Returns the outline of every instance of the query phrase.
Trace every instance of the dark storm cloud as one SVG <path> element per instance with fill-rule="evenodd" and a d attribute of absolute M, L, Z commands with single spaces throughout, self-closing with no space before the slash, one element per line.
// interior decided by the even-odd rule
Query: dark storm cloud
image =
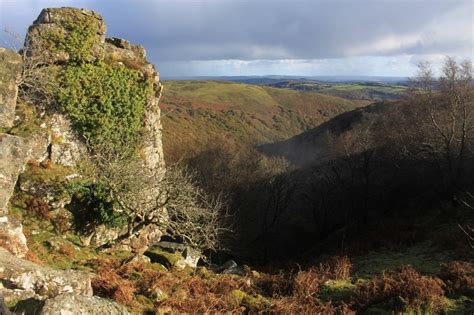
<path fill-rule="evenodd" d="M 1 26 L 8 26 L 17 31 L 25 29 L 37 15 L 42 7 L 53 6 L 80 6 L 97 10 L 105 17 L 110 35 L 126 38 L 146 46 L 151 60 L 165 62 L 196 60 L 220 60 L 227 59 L 250 60 L 312 59 L 341 58 L 363 56 L 382 56 L 444 54 L 471 56 L 473 37 L 473 1 L 399 0 L 345 0 L 322 1 L 290 0 L 213 0 L 205 1 L 177 0 L 171 1 L 121 0 L 74 1 L 52 0 L 23 1 L 19 0 L 1 0 L 0 10 Z"/>
<path fill-rule="evenodd" d="M 290 1 L 245 1 L 216 0 L 212 1 L 141 1 L 135 2 L 111 1 L 96 5 L 105 15 L 113 31 L 130 38 L 135 38 L 159 53 L 162 60 L 267 59 L 313 59 L 342 57 L 360 55 L 374 55 L 448 53 L 454 49 L 461 50 L 472 49 L 472 2 L 468 1 L 313 1 L 298 0 Z"/>
<path fill-rule="evenodd" d="M 308 1 L 302 0 L 288 1 L 232 1 L 228 0 L 200 1 L 116 1 L 16 1 L 2 0 L 1 24 L 16 24 L 25 28 L 38 12 L 31 12 L 32 7 L 48 6 L 77 4 L 99 10 L 106 18 L 111 34 L 132 39 L 158 51 L 162 60 L 262 59 L 305 58 L 334 58 L 361 54 L 442 53 L 457 45 L 462 50 L 473 43 L 466 41 L 466 33 L 472 38 L 472 1 Z M 444 43 L 437 41 L 435 31 L 436 23 L 457 10 L 452 19 L 464 17 L 465 21 L 454 20 L 443 26 L 449 28 L 451 42 Z M 407 37 L 409 41 L 403 46 L 374 47 L 370 52 L 371 45 L 378 40 L 382 41 L 392 35 L 394 41 Z"/>

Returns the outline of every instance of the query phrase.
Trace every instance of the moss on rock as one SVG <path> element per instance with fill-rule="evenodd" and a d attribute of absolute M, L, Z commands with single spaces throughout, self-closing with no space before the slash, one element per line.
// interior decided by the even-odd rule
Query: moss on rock
<path fill-rule="evenodd" d="M 256 312 L 263 311 L 269 307 L 271 306 L 271 302 L 262 296 L 258 294 L 254 296 L 247 293 L 241 290 L 233 290 L 232 293 L 233 297 L 238 301 L 238 303 L 247 308 L 248 311 L 252 312 Z"/>
<path fill-rule="evenodd" d="M 68 8 L 50 8 L 43 10 L 34 24 L 30 27 L 28 35 L 30 54 L 36 56 L 52 57 L 52 60 L 76 63 L 90 62 L 103 59 L 103 48 L 101 44 L 104 40 L 102 35 L 105 34 L 105 25 L 101 16 L 92 11 L 82 9 Z M 45 56 L 44 52 L 48 52 L 51 56 Z"/>
<path fill-rule="evenodd" d="M 327 280 L 321 287 L 320 291 L 319 296 L 322 300 L 327 302 L 330 301 L 337 302 L 344 301 L 348 301 L 355 290 L 356 286 L 348 280 Z"/>
<path fill-rule="evenodd" d="M 184 259 L 181 254 L 177 253 L 172 253 L 165 251 L 162 249 L 158 247 L 152 247 L 144 253 L 144 255 L 150 258 L 152 263 L 158 263 L 168 268 L 172 268 L 176 266 L 179 261 Z"/>

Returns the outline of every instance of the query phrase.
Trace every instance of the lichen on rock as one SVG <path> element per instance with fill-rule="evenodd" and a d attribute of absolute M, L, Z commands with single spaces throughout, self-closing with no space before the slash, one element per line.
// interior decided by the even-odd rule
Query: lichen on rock
<path fill-rule="evenodd" d="M 104 314 L 125 315 L 129 314 L 127 308 L 112 301 L 97 297 L 80 296 L 72 294 L 62 294 L 46 301 L 41 311 L 42 315 L 72 314 L 84 315 L 89 314 Z"/>
<path fill-rule="evenodd" d="M 25 237 L 23 234 L 21 223 L 8 217 L 8 203 L 14 189 L 18 176 L 24 165 L 26 157 L 26 152 L 23 139 L 18 137 L 6 134 L 0 134 L 0 246 L 7 248 L 10 252 L 22 258 L 28 250 Z"/>
<path fill-rule="evenodd" d="M 93 61 L 103 59 L 103 44 L 105 41 L 105 33 L 106 29 L 105 24 L 101 16 L 90 10 L 70 8 L 48 8 L 42 10 L 39 16 L 29 28 L 25 43 L 27 54 L 29 58 L 36 58 L 47 61 L 51 63 L 66 62 L 78 62 L 82 60 Z"/>
<path fill-rule="evenodd" d="M 56 296 L 63 293 L 71 293 L 88 296 L 92 296 L 91 277 L 85 273 L 74 271 L 66 271 L 56 270 L 46 267 L 40 266 L 31 262 L 18 258 L 0 247 L 0 278 L 4 283 L 8 283 L 9 285 L 4 292 L 9 290 L 18 291 L 16 290 L 31 292 L 43 299 Z"/>
<path fill-rule="evenodd" d="M 17 82 L 20 76 L 21 72 L 22 59 L 18 54 L 8 49 L 0 48 L 0 121 L 0 128 L 9 128 L 13 126 L 15 115 L 15 111 L 18 92 L 18 87 Z"/>

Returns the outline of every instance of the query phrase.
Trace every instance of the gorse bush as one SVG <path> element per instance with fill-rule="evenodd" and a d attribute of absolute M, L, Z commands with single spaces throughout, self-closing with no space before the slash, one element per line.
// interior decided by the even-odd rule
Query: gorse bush
<path fill-rule="evenodd" d="M 126 143 L 127 147 L 133 149 L 133 144 L 138 140 L 147 101 L 147 97 L 151 91 L 152 85 L 141 78 L 138 72 L 121 66 L 113 66 L 102 63 L 67 66 L 64 72 L 62 86 L 59 90 L 58 97 L 58 103 L 72 121 L 75 130 L 91 144 L 100 146 L 108 143 L 123 147 Z"/>

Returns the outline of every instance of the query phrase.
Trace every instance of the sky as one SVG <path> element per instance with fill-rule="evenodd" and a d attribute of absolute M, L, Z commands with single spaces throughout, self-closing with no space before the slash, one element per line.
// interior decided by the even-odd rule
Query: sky
<path fill-rule="evenodd" d="M 23 37 L 28 27 L 38 15 L 42 8 L 68 6 L 87 8 L 98 11 L 106 20 L 108 37 L 120 37 L 145 46 L 149 60 L 155 64 L 162 77 L 202 76 L 275 75 L 318 76 L 338 75 L 359 76 L 413 76 L 419 61 L 428 60 L 438 67 L 447 55 L 461 59 L 474 57 L 473 48 L 474 36 L 474 0 L 235 0 L 0 0 L 0 26 Z M 6 46 L 13 41 L 3 30 L 0 35 L 0 46 Z"/>

